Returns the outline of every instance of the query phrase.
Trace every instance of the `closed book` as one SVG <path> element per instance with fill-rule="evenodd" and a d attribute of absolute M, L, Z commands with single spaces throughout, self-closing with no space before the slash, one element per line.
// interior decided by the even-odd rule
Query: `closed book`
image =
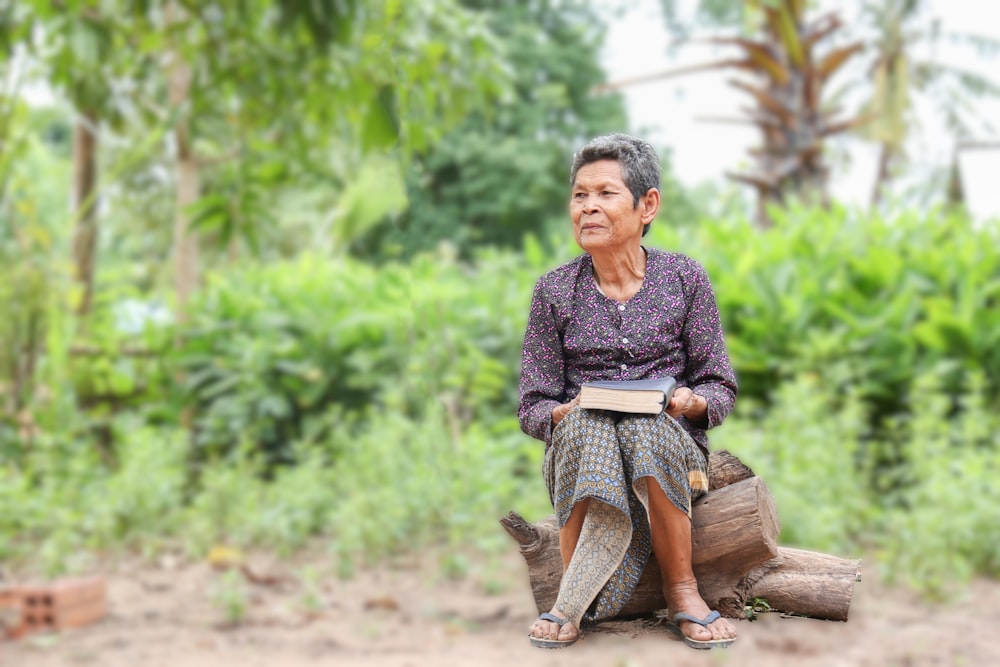
<path fill-rule="evenodd" d="M 665 410 L 677 385 L 674 377 L 666 377 L 657 379 L 617 381 L 597 381 L 584 383 L 581 388 L 579 406 L 585 408 L 634 413 L 659 414 Z"/>

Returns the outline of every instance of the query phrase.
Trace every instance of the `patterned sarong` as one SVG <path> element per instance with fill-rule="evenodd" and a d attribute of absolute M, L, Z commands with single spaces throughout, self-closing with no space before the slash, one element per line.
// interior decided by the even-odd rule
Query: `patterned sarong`
<path fill-rule="evenodd" d="M 651 542 L 645 477 L 652 477 L 663 489 L 667 498 L 677 507 L 690 515 L 692 500 L 708 489 L 706 456 L 683 427 L 668 415 L 626 415 L 609 411 L 574 408 L 556 427 L 552 435 L 552 445 L 546 450 L 543 472 L 560 528 L 565 524 L 574 505 L 584 499 L 591 499 L 578 544 L 562 581 L 556 607 L 577 626 L 615 616 L 630 598 L 651 552 Z"/>

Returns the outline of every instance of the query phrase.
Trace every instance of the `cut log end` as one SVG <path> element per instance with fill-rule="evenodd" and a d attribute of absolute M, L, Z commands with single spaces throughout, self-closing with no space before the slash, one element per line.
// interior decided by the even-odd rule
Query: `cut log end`
<path fill-rule="evenodd" d="M 713 491 L 754 476 L 753 471 L 733 455 L 726 450 L 710 452 L 708 460 L 709 491 Z"/>
<path fill-rule="evenodd" d="M 514 538 L 522 548 L 528 547 L 538 542 L 539 538 L 538 530 L 521 516 L 516 512 L 512 511 L 500 519 L 500 523 L 509 535 Z"/>

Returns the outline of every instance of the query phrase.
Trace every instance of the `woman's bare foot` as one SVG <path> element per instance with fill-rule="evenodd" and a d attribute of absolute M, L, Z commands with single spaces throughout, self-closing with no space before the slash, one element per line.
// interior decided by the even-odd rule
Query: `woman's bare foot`
<path fill-rule="evenodd" d="M 529 636 L 534 638 L 569 642 L 579 637 L 579 631 L 572 622 L 567 622 L 561 626 L 555 622 L 538 618 L 529 629 Z M 550 614 L 561 619 L 567 618 L 562 612 L 553 607 Z"/>
<path fill-rule="evenodd" d="M 700 619 L 705 618 L 712 612 L 699 594 L 696 583 L 692 582 L 664 588 L 664 594 L 671 618 L 680 611 Z M 721 617 L 705 626 L 689 621 L 681 620 L 678 625 L 685 636 L 696 641 L 706 641 L 736 639 L 736 629 L 728 619 Z"/>

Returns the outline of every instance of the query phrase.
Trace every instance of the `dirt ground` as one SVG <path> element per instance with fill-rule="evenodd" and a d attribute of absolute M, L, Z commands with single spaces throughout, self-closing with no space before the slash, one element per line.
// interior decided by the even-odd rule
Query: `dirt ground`
<path fill-rule="evenodd" d="M 77 665 L 100 667 L 215 667 L 229 665 L 273 667 L 319 665 L 374 667 L 470 666 L 577 666 L 642 667 L 656 665 L 792 665 L 796 667 L 966 665 L 1000 665 L 1000 642 L 992 629 L 1000 615 L 1000 582 L 982 580 L 959 592 L 947 606 L 930 605 L 904 590 L 883 588 L 867 567 L 866 580 L 858 585 L 847 624 L 765 614 L 755 622 L 739 621 L 740 638 L 731 649 L 702 652 L 690 649 L 652 620 L 605 623 L 586 632 L 584 639 L 568 649 L 546 650 L 529 647 L 525 632 L 535 616 L 523 562 L 514 550 L 490 565 L 474 563 L 462 580 L 447 580 L 433 557 L 360 573 L 348 581 L 337 578 L 321 556 L 299 556 L 285 562 L 256 556 L 245 561 L 250 577 L 241 570 L 220 571 L 205 563 L 188 563 L 167 555 L 154 564 L 126 562 L 107 566 L 110 615 L 95 625 L 51 635 L 37 635 L 17 641 L 0 642 L 0 664 L 4 667 L 58 667 Z"/>

